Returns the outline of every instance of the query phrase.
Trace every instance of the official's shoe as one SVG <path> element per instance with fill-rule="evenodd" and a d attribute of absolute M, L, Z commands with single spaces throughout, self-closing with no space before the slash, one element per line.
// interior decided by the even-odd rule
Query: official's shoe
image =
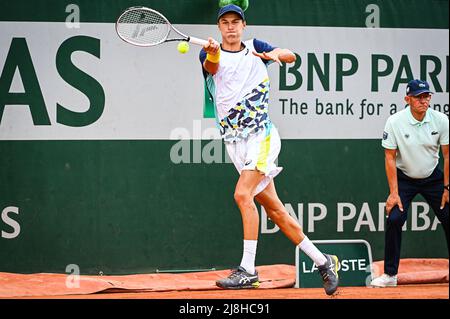
<path fill-rule="evenodd" d="M 248 273 L 243 267 L 240 266 L 232 270 L 231 274 L 226 278 L 215 281 L 217 286 L 226 289 L 241 289 L 258 288 L 260 284 L 257 271 L 254 275 Z"/>
<path fill-rule="evenodd" d="M 336 292 L 339 283 L 338 268 L 338 260 L 337 256 L 324 254 L 327 260 L 327 262 L 323 265 L 318 267 L 319 272 L 322 277 L 323 281 L 323 286 L 327 295 L 331 295 Z"/>
<path fill-rule="evenodd" d="M 373 281 L 369 284 L 373 287 L 377 287 L 381 288 L 388 287 L 396 287 L 397 285 L 397 277 L 396 275 L 392 276 L 386 275 L 388 274 L 384 274 L 382 275 L 372 280 Z"/>

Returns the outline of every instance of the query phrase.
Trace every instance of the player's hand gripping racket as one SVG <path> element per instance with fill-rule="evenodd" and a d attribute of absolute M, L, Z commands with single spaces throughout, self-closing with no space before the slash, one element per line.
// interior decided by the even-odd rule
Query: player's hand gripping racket
<path fill-rule="evenodd" d="M 157 11 L 146 7 L 132 7 L 125 10 L 119 17 L 116 23 L 116 31 L 119 37 L 128 43 L 139 46 L 148 47 L 158 45 L 166 42 L 177 41 L 186 41 L 197 45 L 204 46 L 209 43 L 208 41 L 185 35 L 178 30 L 169 22 L 167 18 Z M 169 38 L 171 31 L 174 31 L 178 37 L 174 38 Z"/>

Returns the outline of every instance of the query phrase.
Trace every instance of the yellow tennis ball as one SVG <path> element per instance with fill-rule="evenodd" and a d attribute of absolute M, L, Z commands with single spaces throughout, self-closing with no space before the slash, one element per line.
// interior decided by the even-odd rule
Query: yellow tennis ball
<path fill-rule="evenodd" d="M 184 41 L 183 41 L 178 44 L 177 48 L 180 53 L 184 54 L 188 52 L 190 47 L 189 46 L 188 42 Z"/>

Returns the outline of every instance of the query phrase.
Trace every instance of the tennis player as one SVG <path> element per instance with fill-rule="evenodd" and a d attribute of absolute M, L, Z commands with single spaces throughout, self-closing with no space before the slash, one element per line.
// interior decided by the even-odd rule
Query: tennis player
<path fill-rule="evenodd" d="M 216 282 L 219 287 L 227 289 L 256 288 L 260 285 L 255 263 L 259 225 L 259 216 L 254 199 L 263 206 L 271 220 L 278 225 L 285 235 L 314 261 L 323 280 L 326 293 L 331 296 L 338 288 L 338 257 L 321 253 L 306 236 L 297 222 L 287 212 L 276 191 L 273 179 L 283 169 L 275 164 L 281 147 L 281 141 L 277 130 L 269 117 L 268 108 L 270 85 L 267 66 L 272 63 L 293 63 L 297 58 L 290 50 L 273 47 L 267 43 L 256 39 L 245 41 L 241 40 L 246 24 L 243 10 L 235 5 L 228 5 L 220 9 L 218 16 L 218 26 L 222 36 L 222 44 L 209 37 L 209 44 L 204 46 L 200 53 L 200 58 L 203 68 L 203 73 L 211 96 L 214 100 L 217 122 L 228 153 L 240 175 L 235 189 L 234 198 L 241 213 L 244 236 L 243 256 L 240 265 L 229 276 Z"/>

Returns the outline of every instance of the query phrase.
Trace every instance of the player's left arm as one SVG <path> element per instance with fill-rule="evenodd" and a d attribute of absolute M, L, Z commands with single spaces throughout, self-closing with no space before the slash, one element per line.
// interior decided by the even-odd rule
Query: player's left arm
<path fill-rule="evenodd" d="M 290 63 L 296 61 L 296 56 L 293 52 L 288 49 L 284 49 L 275 47 L 263 41 L 257 39 L 253 39 L 253 44 L 255 51 L 252 53 L 256 56 L 264 60 L 269 61 L 273 60 L 281 65 L 281 62 Z"/>
<path fill-rule="evenodd" d="M 449 144 L 445 145 L 441 145 L 441 148 L 444 160 L 444 185 L 448 185 L 449 183 Z M 441 203 L 441 207 L 440 207 L 442 210 L 446 203 L 449 203 L 449 192 L 448 190 L 444 190 L 442 197 Z"/>
<path fill-rule="evenodd" d="M 291 51 L 288 49 L 276 48 L 272 50 L 273 51 L 260 53 L 256 52 L 253 52 L 254 55 L 266 60 L 273 60 L 278 63 L 283 62 L 288 63 L 292 63 L 296 61 L 296 55 Z"/>

